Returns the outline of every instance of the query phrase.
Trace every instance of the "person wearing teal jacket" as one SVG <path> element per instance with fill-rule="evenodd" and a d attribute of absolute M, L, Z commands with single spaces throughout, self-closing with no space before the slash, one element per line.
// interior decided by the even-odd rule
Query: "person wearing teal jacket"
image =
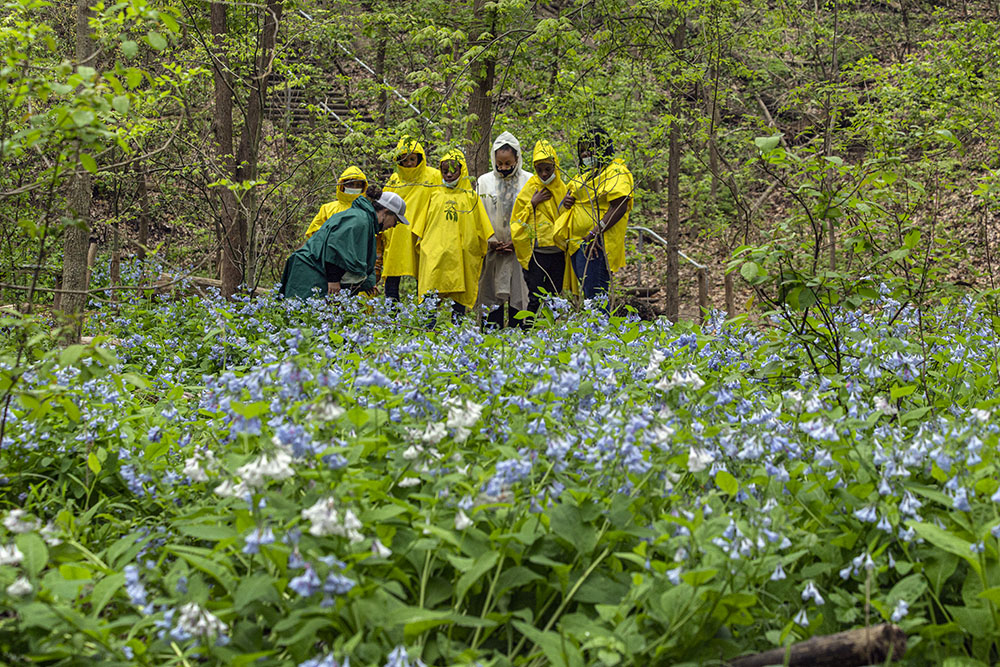
<path fill-rule="evenodd" d="M 376 237 L 379 232 L 394 227 L 397 222 L 408 224 L 405 214 L 406 204 L 398 194 L 388 192 L 384 193 L 376 186 L 370 186 L 365 196 L 358 197 L 347 210 L 333 215 L 297 250 L 287 259 L 281 282 L 281 294 L 287 297 L 308 298 L 319 294 L 339 292 L 342 285 L 356 292 L 370 290 L 376 285 Z"/>

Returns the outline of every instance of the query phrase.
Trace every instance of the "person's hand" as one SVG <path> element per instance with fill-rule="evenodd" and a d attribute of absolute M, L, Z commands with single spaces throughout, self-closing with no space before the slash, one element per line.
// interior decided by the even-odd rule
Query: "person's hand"
<path fill-rule="evenodd" d="M 341 282 L 328 282 L 328 294 L 332 296 L 340 292 L 341 290 Z"/>
<path fill-rule="evenodd" d="M 499 250 L 501 246 L 501 242 L 494 237 L 487 240 L 488 248 L 495 251 Z"/>
<path fill-rule="evenodd" d="M 568 209 L 572 207 L 575 203 L 575 198 L 571 193 L 567 192 L 560 204 L 560 207 L 564 209 Z"/>
<path fill-rule="evenodd" d="M 508 253 L 514 251 L 513 242 L 509 243 L 500 243 L 496 249 L 499 252 Z"/>
<path fill-rule="evenodd" d="M 537 190 L 532 197 L 531 202 L 533 208 L 535 208 L 544 202 L 549 200 L 553 197 L 551 191 L 546 188 L 542 188 L 541 190 Z"/>

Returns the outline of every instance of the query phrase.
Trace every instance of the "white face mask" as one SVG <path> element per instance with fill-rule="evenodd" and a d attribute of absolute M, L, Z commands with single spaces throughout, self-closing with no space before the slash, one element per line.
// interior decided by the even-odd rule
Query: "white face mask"
<path fill-rule="evenodd" d="M 582 159 L 582 163 L 585 168 L 590 168 L 594 166 L 595 160 L 591 155 Z"/>
<path fill-rule="evenodd" d="M 555 178 L 556 177 L 556 173 L 554 170 L 547 179 L 540 179 L 543 184 L 547 185 L 551 183 Z"/>
<path fill-rule="evenodd" d="M 363 192 L 361 188 L 350 188 L 346 187 L 342 189 L 346 195 L 359 195 Z"/>
<path fill-rule="evenodd" d="M 454 179 L 456 180 L 450 182 L 446 180 L 442 179 L 442 181 L 445 187 L 451 188 L 455 188 L 459 180 L 460 179 Z"/>

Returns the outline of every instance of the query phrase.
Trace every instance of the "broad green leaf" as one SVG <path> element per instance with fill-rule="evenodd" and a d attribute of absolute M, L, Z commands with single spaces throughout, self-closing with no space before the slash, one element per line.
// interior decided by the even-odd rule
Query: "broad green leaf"
<path fill-rule="evenodd" d="M 771 136 L 763 137 L 756 137 L 753 141 L 761 153 L 767 153 L 777 148 L 783 135 L 779 133 Z"/>
<path fill-rule="evenodd" d="M 156 31 L 150 31 L 147 36 L 150 47 L 157 51 L 161 51 L 166 48 L 167 44 L 166 40 L 163 35 Z"/>
<path fill-rule="evenodd" d="M 113 108 L 119 113 L 123 115 L 127 114 L 130 108 L 130 101 L 127 95 L 116 95 L 111 102 Z"/>
<path fill-rule="evenodd" d="M 92 174 L 97 174 L 98 170 L 98 166 L 94 158 L 88 153 L 80 153 L 79 157 L 81 165 L 85 169 Z"/>
<path fill-rule="evenodd" d="M 720 470 L 716 473 L 715 480 L 716 484 L 720 490 L 730 496 L 734 496 L 738 493 L 739 487 L 738 481 L 736 479 L 732 474 L 724 470 Z"/>
<path fill-rule="evenodd" d="M 125 579 L 124 574 L 119 573 L 115 573 L 104 577 L 95 585 L 91 594 L 91 607 L 90 612 L 92 616 L 98 616 L 119 589 L 124 585 Z"/>
<path fill-rule="evenodd" d="M 88 455 L 87 460 L 87 464 L 89 469 L 96 475 L 100 473 L 102 467 L 100 462 L 95 452 L 91 451 Z"/>
<path fill-rule="evenodd" d="M 487 551 L 478 558 L 469 570 L 462 574 L 457 583 L 455 592 L 457 601 L 462 601 L 470 588 L 488 571 L 495 565 L 499 557 L 499 551 Z"/>
<path fill-rule="evenodd" d="M 958 556 L 967 562 L 977 574 L 981 574 L 981 566 L 971 549 L 971 543 L 933 524 L 910 520 L 905 523 L 915 530 L 917 535 L 939 548 Z"/>
<path fill-rule="evenodd" d="M 125 56 L 130 59 L 136 56 L 138 52 L 139 46 L 137 42 L 133 40 L 124 40 L 121 44 L 122 51 Z"/>
<path fill-rule="evenodd" d="M 38 575 L 48 562 L 48 550 L 46 544 L 39 535 L 33 532 L 18 534 L 15 539 L 15 543 L 23 556 L 22 564 L 26 572 L 33 577 Z"/>

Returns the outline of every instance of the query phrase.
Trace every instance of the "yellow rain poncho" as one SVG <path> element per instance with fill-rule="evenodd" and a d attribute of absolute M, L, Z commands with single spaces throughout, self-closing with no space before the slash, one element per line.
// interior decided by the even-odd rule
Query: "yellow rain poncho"
<path fill-rule="evenodd" d="M 410 222 L 410 226 L 398 225 L 387 233 L 388 238 L 384 254 L 382 275 L 387 277 L 406 276 L 417 276 L 418 261 L 413 230 L 417 225 L 424 225 L 432 193 L 442 184 L 441 171 L 428 165 L 424 148 L 416 140 L 404 137 L 397 145 L 396 158 L 401 158 L 412 152 L 420 154 L 421 160 L 418 166 L 406 169 L 397 165 L 385 188 L 386 192 L 394 192 L 400 195 L 406 203 L 406 214 Z"/>
<path fill-rule="evenodd" d="M 598 173 L 587 172 L 569 182 L 568 189 L 576 199 L 569 211 L 564 211 L 556 222 L 554 238 L 556 245 L 566 248 L 568 256 L 572 256 L 579 248 L 583 239 L 608 211 L 610 202 L 623 197 L 628 197 L 627 208 L 621 219 L 609 230 L 604 233 L 604 243 L 610 272 L 614 272 L 625 266 L 625 239 L 629 214 L 633 206 L 634 180 L 623 160 L 615 159 Z"/>
<path fill-rule="evenodd" d="M 447 297 L 468 308 L 473 308 L 477 299 L 479 279 L 488 239 L 494 232 L 483 204 L 472 185 L 463 153 L 458 150 L 451 150 L 442 157 L 442 161 L 455 160 L 461 163 L 461 174 L 454 188 L 441 185 L 433 190 L 427 214 L 411 220 L 411 232 L 418 238 L 419 258 L 418 293 L 421 299 L 429 291 L 436 291 L 443 297 Z"/>
<path fill-rule="evenodd" d="M 367 189 L 368 183 L 366 176 L 358 167 L 352 165 L 343 171 L 338 179 L 337 192 L 337 200 L 322 205 L 318 213 L 309 225 L 304 238 L 309 239 L 332 215 L 345 211 L 350 208 L 353 202 Z M 356 194 L 347 194 L 344 190 L 344 183 L 356 180 L 363 180 L 365 184 L 362 188 L 362 193 Z"/>
<path fill-rule="evenodd" d="M 520 192 L 514 204 L 511 219 L 511 233 L 518 261 L 524 269 L 528 269 L 532 254 L 536 247 L 541 248 L 556 246 L 554 239 L 555 223 L 559 216 L 559 204 L 566 194 L 567 186 L 563 180 L 556 151 L 548 141 L 540 140 L 535 145 L 532 158 L 534 162 L 549 160 L 554 161 L 555 169 L 552 182 L 545 185 L 537 175 L 532 175 Z M 553 196 L 536 207 L 532 207 L 531 201 L 536 192 L 547 188 Z"/>

